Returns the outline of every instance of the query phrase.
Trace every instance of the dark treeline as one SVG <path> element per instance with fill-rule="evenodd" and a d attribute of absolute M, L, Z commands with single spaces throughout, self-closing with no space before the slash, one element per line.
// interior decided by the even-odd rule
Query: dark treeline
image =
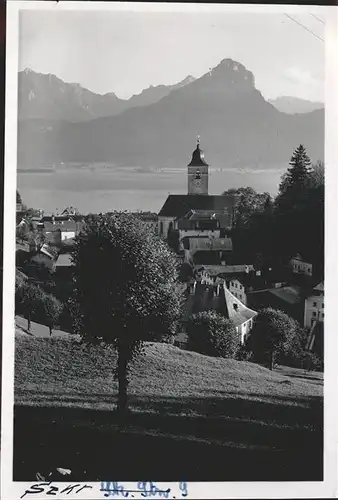
<path fill-rule="evenodd" d="M 239 201 L 236 209 L 234 227 L 232 234 L 236 262 L 252 262 L 258 267 L 282 265 L 288 262 L 290 258 L 298 253 L 306 260 L 314 265 L 315 276 L 319 279 L 323 278 L 324 264 L 324 165 L 320 161 L 313 167 L 304 147 L 300 145 L 294 152 L 291 158 L 289 168 L 286 173 L 282 176 L 277 197 L 273 200 L 268 193 L 258 194 L 251 187 L 228 190 L 225 194 L 235 193 L 239 195 Z"/>

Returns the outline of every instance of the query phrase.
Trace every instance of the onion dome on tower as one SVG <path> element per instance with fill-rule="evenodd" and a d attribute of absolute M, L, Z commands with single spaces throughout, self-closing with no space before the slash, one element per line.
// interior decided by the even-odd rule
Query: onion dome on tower
<path fill-rule="evenodd" d="M 192 155 L 192 159 L 188 166 L 209 166 L 207 162 L 206 162 L 204 158 L 204 154 L 203 150 L 200 149 L 200 138 L 198 135 L 197 140 L 197 146 Z"/>

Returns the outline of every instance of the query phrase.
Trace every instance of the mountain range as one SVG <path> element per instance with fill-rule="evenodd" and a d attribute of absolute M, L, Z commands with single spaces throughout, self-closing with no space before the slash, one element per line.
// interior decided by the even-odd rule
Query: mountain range
<path fill-rule="evenodd" d="M 185 167 L 195 143 L 196 133 L 200 134 L 206 157 L 211 165 L 221 168 L 273 168 L 277 165 L 287 164 L 294 148 L 303 143 L 313 161 L 324 158 L 324 109 L 318 109 L 307 113 L 290 115 L 280 111 L 265 99 L 255 86 L 254 75 L 238 62 L 225 58 L 220 64 L 198 79 L 189 76 L 177 85 L 150 87 L 126 100 L 120 99 L 113 93 L 98 95 L 75 84 L 68 84 L 53 75 L 42 75 L 27 69 L 19 74 L 18 168 L 35 168 L 74 162 L 92 163 L 101 162 L 122 166 L 155 167 Z"/>
<path fill-rule="evenodd" d="M 272 104 L 276 109 L 282 112 L 290 114 L 303 113 L 307 113 L 316 110 L 324 108 L 324 103 L 320 102 L 314 102 L 312 101 L 289 96 L 281 96 L 274 99 L 269 99 L 268 102 Z"/>
<path fill-rule="evenodd" d="M 54 75 L 37 73 L 29 69 L 19 72 L 18 88 L 19 96 L 18 106 L 19 110 L 19 120 L 35 119 L 56 120 L 61 120 L 73 122 L 80 122 L 107 116 L 113 116 L 133 107 L 144 106 L 157 102 L 174 90 L 182 87 L 194 81 L 193 77 L 189 76 L 179 83 L 172 85 L 151 86 L 127 100 L 118 98 L 113 92 L 102 95 L 92 92 L 76 83 L 66 83 Z"/>

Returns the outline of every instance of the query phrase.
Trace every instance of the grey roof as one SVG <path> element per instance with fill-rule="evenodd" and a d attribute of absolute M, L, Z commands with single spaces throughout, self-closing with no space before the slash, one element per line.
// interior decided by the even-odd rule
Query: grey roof
<path fill-rule="evenodd" d="M 70 254 L 60 254 L 56 262 L 56 267 L 70 267 L 72 264 L 71 258 Z"/>
<path fill-rule="evenodd" d="M 325 292 L 324 291 L 324 282 L 319 283 L 315 288 L 314 286 L 314 290 L 321 291 Z"/>
<path fill-rule="evenodd" d="M 253 265 L 249 265 L 239 264 L 237 265 L 205 265 L 203 266 L 207 272 L 211 275 L 226 275 L 237 274 L 246 273 L 246 270 L 250 271 L 249 272 L 254 270 L 254 269 Z M 198 266 L 199 268 L 202 266 Z"/>
<path fill-rule="evenodd" d="M 254 317 L 257 313 L 246 306 L 229 291 L 226 287 L 221 285 L 219 288 L 219 294 L 214 294 L 218 287 L 203 284 L 199 282 L 196 282 L 196 290 L 194 295 L 188 294 L 184 305 L 183 320 L 187 320 L 192 314 L 208 310 L 212 310 L 224 315 L 227 318 L 232 320 L 235 326 L 241 325 Z M 237 307 L 235 310 L 234 303 Z"/>
<path fill-rule="evenodd" d="M 231 251 L 233 248 L 232 239 L 227 237 L 221 238 L 196 237 L 186 237 L 189 241 L 188 245 L 190 249 L 199 250 L 217 250 L 219 251 L 224 250 Z M 194 242 L 196 245 L 195 247 Z"/>
<path fill-rule="evenodd" d="M 256 316 L 257 312 L 251 309 L 246 306 L 238 299 L 224 286 L 224 293 L 226 302 L 227 310 L 227 317 L 237 326 L 242 324 Z M 237 311 L 234 307 L 235 304 L 237 307 Z"/>
<path fill-rule="evenodd" d="M 290 286 L 273 289 L 268 290 L 268 292 L 274 295 L 280 299 L 290 304 L 294 304 L 298 303 L 301 299 L 301 288 L 297 286 L 293 285 L 295 286 Z"/>
<path fill-rule="evenodd" d="M 82 227 L 82 226 L 81 222 L 69 221 L 64 221 L 63 223 L 57 222 L 55 223 L 47 221 L 45 222 L 44 223 L 44 227 L 45 231 L 51 232 L 59 230 L 63 232 L 70 231 L 80 231 Z"/>
<path fill-rule="evenodd" d="M 184 219 L 195 220 L 199 220 L 204 219 L 208 220 L 213 219 L 217 219 L 218 216 L 228 212 L 227 206 L 223 208 L 225 209 L 208 209 L 210 210 L 204 209 L 206 210 L 198 209 L 193 209 L 191 210 L 183 216 Z"/>
<path fill-rule="evenodd" d="M 169 195 L 158 215 L 166 217 L 180 218 L 192 210 L 220 210 L 227 209 L 229 216 L 229 227 L 232 223 L 232 219 L 233 209 L 236 201 L 236 197 L 229 195 L 196 195 L 192 194 L 188 195 L 183 195 Z"/>

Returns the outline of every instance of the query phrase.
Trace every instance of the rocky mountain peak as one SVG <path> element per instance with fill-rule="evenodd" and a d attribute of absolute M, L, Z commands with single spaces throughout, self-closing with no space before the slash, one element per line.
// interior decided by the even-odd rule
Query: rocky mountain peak
<path fill-rule="evenodd" d="M 240 63 L 229 58 L 225 58 L 217 66 L 210 70 L 208 74 L 214 78 L 221 78 L 232 83 L 241 83 L 247 86 L 251 87 L 255 87 L 255 83 L 254 76 L 252 72 L 247 70 L 244 65 Z"/>

